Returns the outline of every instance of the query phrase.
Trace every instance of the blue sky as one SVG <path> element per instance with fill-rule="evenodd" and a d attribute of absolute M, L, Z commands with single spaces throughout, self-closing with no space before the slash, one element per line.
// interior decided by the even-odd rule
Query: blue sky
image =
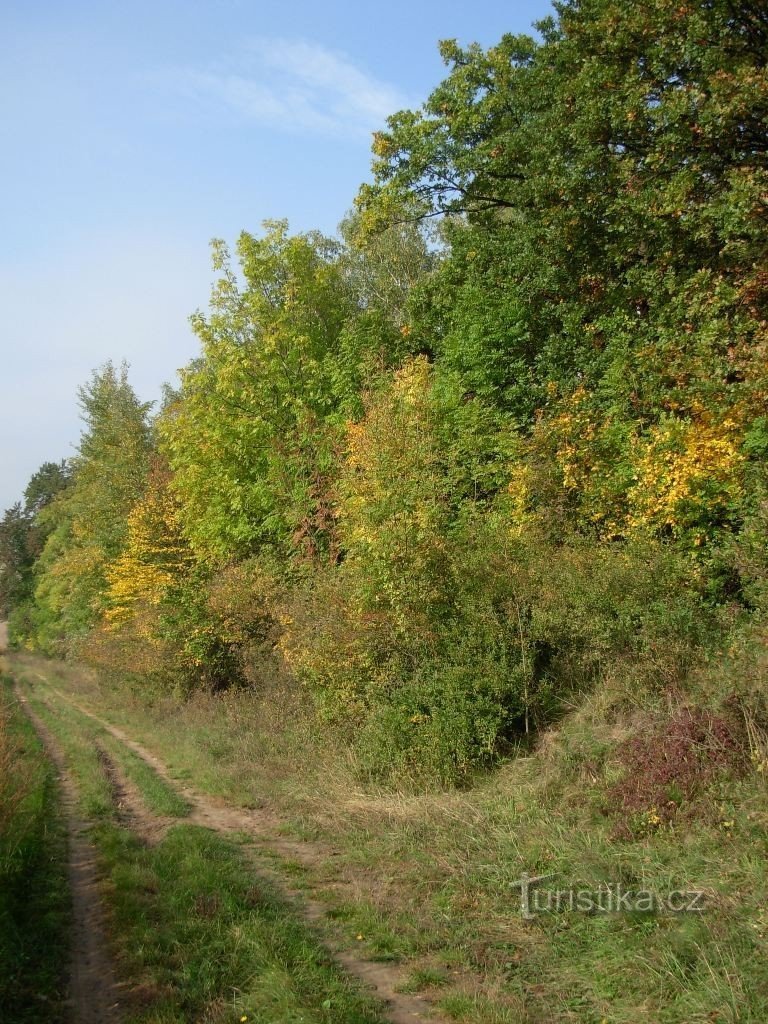
<path fill-rule="evenodd" d="M 149 400 L 198 350 L 186 318 L 205 304 L 211 283 L 207 245 L 212 236 L 233 240 L 241 229 L 256 231 L 264 218 L 288 217 L 292 228 L 334 230 L 369 171 L 369 136 L 393 110 L 419 104 L 444 74 L 435 43 L 442 37 L 491 44 L 505 32 L 523 32 L 552 9 L 545 0 L 452 2 L 392 0 L 385 4 L 174 0 L 99 2 L 4 0 L 0 14 L 3 59 L 0 65 L 0 309 L 0 511 L 16 500 L 40 462 L 70 456 L 79 434 L 75 389 L 108 358 L 129 360 L 134 387 Z"/>

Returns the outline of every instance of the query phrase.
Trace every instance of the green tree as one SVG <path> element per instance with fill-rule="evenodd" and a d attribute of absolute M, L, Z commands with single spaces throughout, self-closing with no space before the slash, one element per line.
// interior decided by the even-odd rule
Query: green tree
<path fill-rule="evenodd" d="M 242 233 L 237 248 L 244 283 L 241 287 L 224 245 L 214 244 L 214 267 L 221 275 L 212 294 L 210 315 L 196 314 L 192 323 L 202 343 L 202 356 L 183 371 L 181 395 L 169 409 L 161 428 L 163 446 L 174 472 L 173 484 L 181 504 L 184 528 L 198 554 L 217 560 L 250 554 L 266 544 L 288 547 L 307 538 L 313 550 L 323 546 L 329 523 L 325 483 L 332 459 L 334 423 L 338 423 L 338 342 L 343 325 L 355 308 L 353 299 L 336 260 L 337 246 L 317 235 L 289 236 L 285 222 L 267 224 L 263 238 Z"/>
<path fill-rule="evenodd" d="M 10 617 L 11 636 L 14 641 L 21 639 L 29 630 L 29 618 L 34 588 L 34 569 L 50 531 L 45 516 L 45 510 L 55 498 L 68 485 L 70 477 L 67 464 L 46 462 L 33 475 L 25 490 L 24 501 L 7 510 L 0 524 L 0 612 Z"/>
<path fill-rule="evenodd" d="M 152 442 L 148 417 L 151 404 L 140 402 L 130 385 L 125 364 L 119 370 L 110 363 L 93 373 L 91 380 L 80 389 L 79 397 L 85 427 L 72 466 L 72 482 L 39 515 L 49 534 L 37 566 L 36 601 L 37 640 L 44 645 L 81 636 L 98 620 L 105 606 L 107 566 L 118 556 L 126 540 L 128 514 L 143 490 Z"/>
<path fill-rule="evenodd" d="M 695 547 L 737 527 L 750 498 L 747 482 L 754 453 L 742 451 L 763 413 L 766 376 L 766 220 L 768 87 L 765 18 L 755 5 L 727 0 L 677 5 L 661 0 L 639 6 L 626 0 L 575 0 L 557 5 L 558 18 L 541 23 L 542 40 L 509 36 L 487 50 L 442 43 L 449 74 L 420 110 L 397 113 L 375 141 L 374 184 L 363 188 L 358 201 L 365 221 L 373 227 L 412 215 L 444 217 L 451 254 L 414 297 L 414 335 L 463 380 L 468 391 L 510 414 L 523 431 L 546 435 L 550 418 L 563 425 L 576 400 L 592 431 L 576 440 L 576 453 L 601 488 L 571 486 L 572 448 L 555 450 L 553 470 L 576 506 L 582 529 L 599 525 L 621 535 L 639 526 L 677 535 Z M 634 479 L 657 489 L 644 508 L 620 495 Z M 663 450 L 672 472 L 654 480 L 646 464 Z M 725 484 L 708 495 L 702 480 L 710 471 Z M 714 439 L 705 452 L 693 441 L 700 431 Z M 528 458 L 541 458 L 541 445 Z"/>
<path fill-rule="evenodd" d="M 31 576 L 34 560 L 30 545 L 31 518 L 19 502 L 4 512 L 0 525 L 0 613 L 4 618 L 28 596 Z"/>
<path fill-rule="evenodd" d="M 24 491 L 24 503 L 27 513 L 33 516 L 39 515 L 69 483 L 71 478 L 71 469 L 68 463 L 63 460 L 57 463 L 47 461 L 33 475 Z"/>

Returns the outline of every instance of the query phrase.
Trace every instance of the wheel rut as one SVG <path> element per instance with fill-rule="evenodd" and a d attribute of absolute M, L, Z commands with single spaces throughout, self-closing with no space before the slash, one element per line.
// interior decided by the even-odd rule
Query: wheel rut
<path fill-rule="evenodd" d="M 266 849 L 282 858 L 291 859 L 307 866 L 316 865 L 325 860 L 329 853 L 317 844 L 292 841 L 280 836 L 281 819 L 270 812 L 237 808 L 205 796 L 187 784 L 175 779 L 164 762 L 121 728 L 100 717 L 39 676 L 56 697 L 99 725 L 149 765 L 169 785 L 175 788 L 191 806 L 190 814 L 182 819 L 159 819 L 144 808 L 140 796 L 124 781 L 109 760 L 114 792 L 123 803 L 138 831 L 148 842 L 156 841 L 170 825 L 181 821 L 226 833 L 243 833 L 257 838 Z M 369 960 L 333 942 L 329 950 L 342 968 L 374 992 L 384 1005 L 387 1020 L 394 1024 L 413 1024 L 416 1020 L 429 1024 L 444 1024 L 445 1020 L 426 999 L 399 991 L 405 979 L 401 970 L 391 964 Z M 268 877 L 290 902 L 293 909 L 311 925 L 317 926 L 327 922 L 326 905 L 291 886 L 277 870 L 258 863 L 257 870 Z"/>
<path fill-rule="evenodd" d="M 68 878 L 72 908 L 72 925 L 70 935 L 70 966 L 69 1003 L 73 1024 L 119 1024 L 123 1017 L 124 986 L 117 981 L 113 963 L 108 952 L 106 918 L 100 892 L 100 881 L 95 850 L 88 837 L 90 822 L 82 816 L 78 808 L 77 790 L 68 772 L 65 760 L 51 733 L 17 689 L 16 696 L 24 712 L 32 723 L 57 771 L 62 812 L 66 827 L 68 855 Z"/>

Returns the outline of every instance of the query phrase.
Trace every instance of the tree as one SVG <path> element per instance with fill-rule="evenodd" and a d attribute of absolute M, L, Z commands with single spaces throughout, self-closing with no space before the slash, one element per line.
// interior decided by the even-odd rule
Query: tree
<path fill-rule="evenodd" d="M 26 512 L 33 516 L 38 516 L 71 481 L 71 469 L 67 462 L 63 460 L 59 463 L 45 462 L 33 475 L 24 491 L 24 503 Z"/>
<path fill-rule="evenodd" d="M 152 404 L 140 402 L 130 385 L 125 364 L 118 370 L 110 363 L 93 373 L 91 380 L 78 392 L 85 426 L 72 467 L 72 482 L 41 513 L 50 532 L 39 560 L 35 597 L 39 639 L 45 645 L 63 638 L 70 640 L 85 633 L 97 621 L 105 606 L 106 568 L 120 553 L 126 541 L 128 514 L 142 492 L 147 471 L 151 442 L 148 414 Z"/>
<path fill-rule="evenodd" d="M 31 518 L 19 502 L 5 512 L 0 523 L 0 613 L 4 618 L 28 596 L 34 558 L 29 544 L 31 525 Z"/>
<path fill-rule="evenodd" d="M 335 258 L 338 246 L 316 235 L 289 236 L 285 222 L 267 223 L 264 238 L 241 234 L 237 249 L 245 285 L 241 289 L 224 245 L 214 244 L 214 268 L 222 274 L 213 292 L 210 315 L 196 314 L 192 321 L 203 347 L 202 356 L 183 371 L 181 396 L 170 408 L 161 425 L 162 446 L 174 473 L 173 487 L 179 499 L 184 530 L 200 556 L 218 560 L 245 556 L 268 544 L 290 549 L 292 537 L 312 536 L 312 547 L 323 547 L 327 525 L 325 479 L 331 459 L 338 394 L 339 363 L 335 360 L 342 328 L 355 305 Z"/>
<path fill-rule="evenodd" d="M 50 531 L 50 527 L 45 518 L 45 510 L 70 481 L 66 462 L 54 463 L 46 462 L 33 475 L 25 490 L 24 503 L 18 503 L 6 512 L 0 524 L 0 611 L 11 618 L 11 633 L 14 640 L 20 639 L 27 629 L 23 623 L 27 620 L 34 587 L 34 568 Z"/>
<path fill-rule="evenodd" d="M 361 216 L 372 226 L 413 216 L 445 218 L 451 254 L 413 300 L 413 334 L 462 379 L 468 392 L 510 414 L 524 435 L 537 435 L 530 462 L 544 455 L 543 437 L 560 433 L 575 403 L 592 427 L 570 447 L 550 451 L 555 470 L 566 480 L 569 463 L 591 467 L 579 487 L 567 487 L 582 530 L 597 527 L 614 536 L 645 528 L 675 535 L 702 550 L 723 531 L 736 529 L 751 501 L 747 478 L 754 475 L 754 449 L 744 450 L 760 430 L 766 384 L 768 280 L 765 276 L 768 170 L 766 21 L 758 7 L 733 0 L 677 5 L 661 1 L 640 5 L 624 0 L 574 0 L 557 5 L 558 19 L 541 23 L 542 40 L 509 36 L 490 49 L 441 44 L 450 73 L 419 111 L 395 114 L 375 141 L 374 183 L 360 192 Z M 657 489 L 639 503 L 624 496 L 633 480 Z M 662 451 L 672 467 L 665 475 L 646 471 Z M 722 487 L 708 488 L 700 482 L 715 465 Z M 713 440 L 706 453 L 691 440 L 703 432 Z"/>
<path fill-rule="evenodd" d="M 142 496 L 129 512 L 126 520 L 127 534 L 124 547 L 106 569 L 107 585 L 105 619 L 112 627 L 117 628 L 133 621 L 144 611 L 158 608 L 173 588 L 181 583 L 192 564 L 191 552 L 183 536 L 179 519 L 179 508 L 170 489 L 170 472 L 163 460 L 155 455 L 151 462 Z"/>

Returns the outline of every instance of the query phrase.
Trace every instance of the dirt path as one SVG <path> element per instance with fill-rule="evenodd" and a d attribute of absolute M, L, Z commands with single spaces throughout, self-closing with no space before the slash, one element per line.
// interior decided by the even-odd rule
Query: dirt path
<path fill-rule="evenodd" d="M 97 751 L 101 768 L 108 782 L 111 794 L 111 800 L 118 820 L 122 826 L 130 830 L 146 845 L 154 845 L 162 839 L 170 827 L 188 819 L 164 816 L 153 813 L 148 810 L 137 786 L 127 778 L 104 748 L 97 744 Z"/>
<path fill-rule="evenodd" d="M 68 842 L 68 876 L 72 905 L 69 1000 L 74 1024 L 110 1024 L 121 1021 L 121 987 L 117 982 L 107 948 L 103 908 L 99 892 L 99 879 L 94 848 L 88 838 L 88 823 L 79 813 L 76 789 L 67 772 L 64 759 L 50 732 L 17 690 L 17 698 L 34 726 L 58 772 L 62 812 L 65 819 Z"/>
<path fill-rule="evenodd" d="M 101 718 L 49 683 L 44 676 L 37 674 L 58 698 L 98 724 L 151 766 L 161 778 L 180 793 L 191 806 L 190 814 L 183 819 L 161 819 L 151 814 L 138 796 L 109 762 L 108 773 L 114 788 L 131 818 L 131 826 L 149 841 L 155 840 L 168 826 L 181 820 L 222 832 L 244 832 L 255 837 L 272 852 L 308 866 L 317 865 L 332 853 L 318 844 L 291 841 L 276 834 L 281 823 L 278 817 L 263 812 L 236 808 L 203 795 L 173 777 L 162 760 L 133 739 L 122 729 Z M 397 991 L 406 979 L 401 971 L 391 964 L 367 960 L 350 950 L 335 946 L 330 950 L 345 971 L 372 989 L 385 1006 L 387 1019 L 393 1024 L 413 1024 L 416 1020 L 429 1024 L 441 1024 L 444 1020 L 425 999 Z M 260 864 L 257 871 L 270 878 L 288 899 L 296 912 L 311 924 L 317 925 L 327 921 L 326 906 L 291 887 L 279 873 Z"/>

